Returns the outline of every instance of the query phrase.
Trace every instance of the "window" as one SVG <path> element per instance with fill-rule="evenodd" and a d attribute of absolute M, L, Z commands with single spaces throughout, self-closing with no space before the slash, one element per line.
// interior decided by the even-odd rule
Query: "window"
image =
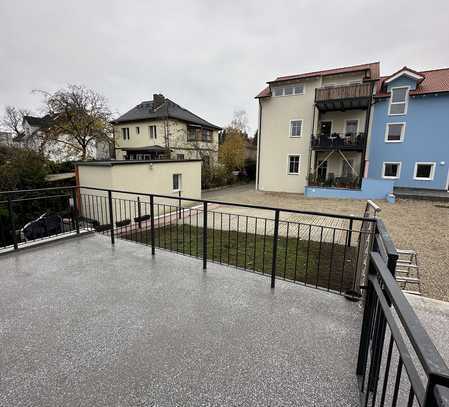
<path fill-rule="evenodd" d="M 199 130 L 199 129 L 192 127 L 188 127 L 187 132 L 187 141 L 189 142 L 196 141 L 197 139 L 197 130 Z"/>
<path fill-rule="evenodd" d="M 299 95 L 303 95 L 304 93 L 304 84 L 296 84 L 294 85 L 276 86 L 272 88 L 273 94 L 275 96 L 282 96 Z"/>
<path fill-rule="evenodd" d="M 433 180 L 434 176 L 435 168 L 435 163 L 433 162 L 418 162 L 415 164 L 414 179 L 417 180 Z"/>
<path fill-rule="evenodd" d="M 358 128 L 358 120 L 354 120 L 346 120 L 346 124 L 345 133 L 348 134 L 353 135 L 357 134 Z"/>
<path fill-rule="evenodd" d="M 212 130 L 206 129 L 202 129 L 202 141 L 205 142 L 212 142 Z"/>
<path fill-rule="evenodd" d="M 401 162 L 384 162 L 383 164 L 383 168 L 382 177 L 386 179 L 396 179 L 400 178 Z"/>
<path fill-rule="evenodd" d="M 157 132 L 156 127 L 155 125 L 151 125 L 150 127 L 149 125 L 149 135 L 150 139 L 156 139 L 157 137 Z"/>
<path fill-rule="evenodd" d="M 184 154 L 177 154 L 177 160 L 184 160 L 185 156 Z"/>
<path fill-rule="evenodd" d="M 173 191 L 176 192 L 181 190 L 181 179 L 182 175 L 180 174 L 173 174 Z"/>
<path fill-rule="evenodd" d="M 122 128 L 121 131 L 122 129 L 122 134 L 123 140 L 129 140 L 130 136 L 129 138 L 129 128 Z"/>
<path fill-rule="evenodd" d="M 407 108 L 407 101 L 408 97 L 409 87 L 398 87 L 396 88 L 392 88 L 391 91 L 389 111 L 389 115 L 402 115 L 406 114 Z"/>
<path fill-rule="evenodd" d="M 288 174 L 299 174 L 300 164 L 300 156 L 298 155 L 289 155 L 288 158 Z"/>
<path fill-rule="evenodd" d="M 302 128 L 302 120 L 291 120 L 290 123 L 290 137 L 299 137 L 301 136 Z"/>
<path fill-rule="evenodd" d="M 385 138 L 385 142 L 402 142 L 404 137 L 405 127 L 405 123 L 387 123 L 386 128 Z"/>
<path fill-rule="evenodd" d="M 136 134 L 140 134 L 140 127 L 138 126 L 136 126 Z"/>

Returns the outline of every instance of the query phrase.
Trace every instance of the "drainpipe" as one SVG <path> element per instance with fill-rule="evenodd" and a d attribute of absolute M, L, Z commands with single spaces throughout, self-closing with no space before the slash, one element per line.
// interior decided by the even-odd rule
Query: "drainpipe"
<path fill-rule="evenodd" d="M 259 116 L 258 137 L 257 144 L 258 152 L 257 165 L 256 190 L 259 190 L 260 170 L 261 141 L 261 131 L 262 111 L 262 107 L 261 100 L 259 97 Z"/>
<path fill-rule="evenodd" d="M 369 102 L 366 114 L 365 127 L 365 142 L 363 147 L 361 160 L 360 167 L 360 173 L 361 177 L 360 181 L 360 185 L 361 187 L 362 180 L 365 176 L 365 161 L 368 138 L 369 127 L 371 114 L 372 101 L 373 97 L 373 93 L 375 81 L 371 81 L 370 95 Z"/>

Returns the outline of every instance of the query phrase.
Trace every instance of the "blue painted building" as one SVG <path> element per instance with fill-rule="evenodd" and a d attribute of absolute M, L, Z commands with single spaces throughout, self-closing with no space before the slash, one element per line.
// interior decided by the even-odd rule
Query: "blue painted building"
<path fill-rule="evenodd" d="M 368 178 L 394 180 L 394 187 L 447 190 L 449 181 L 449 69 L 418 72 L 405 67 L 392 75 L 380 79 L 377 86 L 372 116 L 372 123 L 368 153 Z"/>

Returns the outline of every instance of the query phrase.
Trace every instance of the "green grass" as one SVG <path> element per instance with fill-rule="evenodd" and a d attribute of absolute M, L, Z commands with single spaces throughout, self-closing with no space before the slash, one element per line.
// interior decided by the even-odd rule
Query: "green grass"
<path fill-rule="evenodd" d="M 356 265 L 356 248 L 342 245 L 291 238 L 279 237 L 277 251 L 276 276 L 334 290 L 343 291 L 352 288 Z M 234 231 L 208 229 L 208 260 L 222 263 L 271 275 L 273 245 L 273 237 Z M 201 227 L 180 224 L 179 226 L 169 225 L 156 229 L 155 238 L 156 246 L 184 254 L 202 258 L 203 254 L 203 231 Z M 120 237 L 130 240 L 150 245 L 150 232 L 145 230 L 129 233 L 122 233 Z"/>

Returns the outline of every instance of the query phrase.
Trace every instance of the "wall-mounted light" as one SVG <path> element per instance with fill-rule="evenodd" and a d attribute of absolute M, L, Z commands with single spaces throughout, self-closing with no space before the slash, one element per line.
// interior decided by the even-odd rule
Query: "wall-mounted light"
<path fill-rule="evenodd" d="M 446 164 L 445 161 L 441 161 L 440 164 L 440 165 L 444 166 Z"/>

